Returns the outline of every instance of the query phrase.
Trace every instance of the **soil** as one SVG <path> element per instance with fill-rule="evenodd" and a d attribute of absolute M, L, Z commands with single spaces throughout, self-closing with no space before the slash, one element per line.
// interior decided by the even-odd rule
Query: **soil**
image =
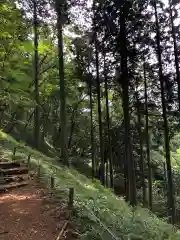
<path fill-rule="evenodd" d="M 39 184 L 33 179 L 27 186 L 16 189 L 4 194 L 0 194 L 0 240 L 56 240 L 64 225 L 68 222 L 66 229 L 64 229 L 61 239 L 76 239 L 71 232 L 73 232 L 73 227 L 69 220 L 69 215 L 68 211 L 65 206 L 61 203 L 62 204 L 53 201 L 52 196 Z"/>

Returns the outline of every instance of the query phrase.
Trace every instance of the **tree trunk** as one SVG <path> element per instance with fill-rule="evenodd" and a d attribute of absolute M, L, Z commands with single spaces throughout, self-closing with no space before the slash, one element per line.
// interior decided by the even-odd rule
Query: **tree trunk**
<path fill-rule="evenodd" d="M 144 71 L 144 88 L 145 106 L 145 122 L 146 122 L 145 126 L 145 130 L 146 148 L 147 161 L 148 169 L 148 192 L 149 190 L 148 197 L 149 198 L 148 201 L 149 209 L 152 210 L 152 171 L 151 166 L 150 149 L 149 132 L 149 123 L 148 106 L 148 101 L 147 86 L 146 69 L 145 63 L 145 59 L 143 59 L 144 61 L 144 67 L 143 65 Z"/>
<path fill-rule="evenodd" d="M 159 66 L 159 78 L 161 89 L 161 97 L 163 114 L 164 126 L 165 147 L 166 157 L 167 172 L 168 178 L 168 200 L 169 218 L 171 215 L 171 218 L 169 219 L 172 224 L 175 224 L 175 209 L 174 190 L 172 175 L 171 162 L 169 143 L 169 131 L 167 117 L 166 110 L 166 106 L 164 93 L 165 93 L 164 89 L 163 80 L 162 58 L 161 54 L 160 35 L 159 24 L 157 10 L 156 1 L 154 0 L 153 3 L 155 12 L 156 26 L 156 31 L 157 47 L 157 51 Z"/>
<path fill-rule="evenodd" d="M 144 165 L 143 148 L 143 143 L 142 138 L 143 140 L 142 134 L 141 123 L 140 106 L 140 102 L 138 98 L 138 93 L 136 93 L 136 99 L 137 109 L 138 125 L 139 142 L 140 150 L 140 179 L 142 188 L 143 198 L 143 205 L 145 208 L 146 204 L 146 189 L 145 182 L 144 169 Z"/>
<path fill-rule="evenodd" d="M 104 69 L 105 85 L 105 89 L 106 105 L 106 116 L 107 128 L 108 144 L 108 149 L 109 155 L 108 153 L 109 161 L 109 165 L 110 181 L 110 188 L 113 188 L 113 172 L 112 151 L 111 139 L 110 132 L 110 124 L 109 107 L 108 90 L 107 77 L 106 64 L 105 62 L 106 60 L 104 55 Z"/>
<path fill-rule="evenodd" d="M 75 125 L 75 113 L 77 109 L 77 107 L 75 107 L 72 112 L 71 123 L 70 132 L 68 144 L 68 150 L 72 149 L 71 148 L 71 145 L 74 131 Z"/>
<path fill-rule="evenodd" d="M 125 15 L 123 7 L 121 10 L 120 19 L 120 43 L 121 65 L 121 72 L 122 74 L 120 80 L 121 85 L 122 83 L 123 95 L 123 107 L 124 115 L 125 137 L 125 156 L 124 160 L 125 164 L 125 174 L 127 190 L 126 192 L 126 196 L 129 201 L 131 205 L 136 205 L 137 201 L 136 196 L 136 187 L 135 170 L 134 161 L 132 155 L 131 136 L 130 125 L 129 104 L 129 84 L 128 71 L 127 54 L 128 56 L 127 49 L 126 30 Z"/>
<path fill-rule="evenodd" d="M 99 70 L 99 56 L 98 51 L 97 40 L 96 38 L 95 46 L 96 64 L 96 75 L 97 93 L 98 109 L 98 113 L 99 131 L 100 149 L 100 154 L 101 160 L 99 172 L 100 172 L 100 178 L 103 185 L 105 185 L 105 172 L 104 155 L 103 137 L 102 126 L 102 122 L 101 105 L 100 87 Z"/>
<path fill-rule="evenodd" d="M 37 1 L 35 0 L 33 0 L 33 18 L 34 24 L 33 22 L 34 32 L 34 85 L 35 99 L 35 103 L 36 105 L 34 111 L 34 144 L 35 148 L 38 148 L 39 146 L 40 126 L 40 118 L 39 99 L 39 89 L 38 74 L 38 70 L 39 66 L 38 65 L 39 61 L 38 44 L 38 28 L 37 9 Z"/>
<path fill-rule="evenodd" d="M 61 127 L 60 138 L 61 160 L 62 160 L 63 164 L 68 165 L 68 161 L 67 144 L 67 135 L 66 112 L 66 102 L 65 83 L 64 64 L 63 42 L 63 38 L 62 21 L 63 17 L 62 10 L 63 12 L 62 5 L 56 0 L 57 21 L 58 41 L 58 48 L 59 68 L 59 74 L 60 82 L 59 80 L 60 94 L 60 105 L 61 103 L 60 112 L 60 123 Z"/>
<path fill-rule="evenodd" d="M 175 63 L 176 73 L 178 88 L 178 96 L 179 108 L 179 112 L 180 110 L 180 76 L 179 65 L 178 52 L 177 41 L 176 36 L 174 23 L 173 19 L 172 8 L 172 4 L 171 0 L 169 0 L 170 16 L 171 26 L 173 41 L 174 47 L 174 51 Z"/>
<path fill-rule="evenodd" d="M 89 94 L 90 100 L 90 109 L 91 125 L 91 149 L 92 165 L 92 178 L 96 177 L 95 176 L 95 162 L 94 147 L 94 134 L 93 130 L 94 132 L 93 125 L 93 107 L 92 92 L 92 83 L 90 83 L 89 86 L 89 92 L 90 96 Z"/>

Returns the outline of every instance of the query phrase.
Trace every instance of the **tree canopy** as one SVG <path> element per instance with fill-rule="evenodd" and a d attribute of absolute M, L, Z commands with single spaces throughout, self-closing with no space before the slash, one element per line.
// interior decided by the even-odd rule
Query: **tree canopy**
<path fill-rule="evenodd" d="M 73 166 L 89 177 L 98 178 L 103 185 L 114 190 L 116 194 L 124 196 L 129 203 L 134 206 L 140 203 L 156 213 L 156 203 L 163 199 L 166 207 L 166 195 L 168 206 L 168 216 L 171 223 L 176 223 L 177 217 L 175 211 L 179 195 L 177 182 L 180 177 L 179 143 L 180 121 L 180 83 L 179 62 L 180 44 L 178 40 L 180 35 L 179 26 L 179 1 L 146 0 L 121 1 L 113 0 L 87 2 L 82 0 L 56 1 L 37 0 L 17 1 L 5 0 L 0 6 L 0 46 L 1 50 L 0 61 L 0 79 L 1 83 L 0 112 L 0 125 L 3 131 L 51 156 L 58 156 L 61 163 Z"/>

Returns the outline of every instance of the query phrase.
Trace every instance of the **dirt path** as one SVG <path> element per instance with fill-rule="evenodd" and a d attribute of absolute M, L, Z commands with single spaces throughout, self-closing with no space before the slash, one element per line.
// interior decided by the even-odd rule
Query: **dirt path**
<path fill-rule="evenodd" d="M 67 221 L 68 215 L 66 211 L 60 210 L 62 206 L 53 205 L 47 193 L 43 188 L 34 181 L 32 181 L 28 186 L 13 190 L 9 193 L 0 195 L 0 240 L 56 240 L 58 234 L 66 221 Z M 63 238 L 64 239 L 76 239 L 71 237 Z"/>

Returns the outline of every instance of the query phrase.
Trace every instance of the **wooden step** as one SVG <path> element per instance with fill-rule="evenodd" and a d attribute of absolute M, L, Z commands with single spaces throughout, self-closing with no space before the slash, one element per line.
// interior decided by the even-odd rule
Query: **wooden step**
<path fill-rule="evenodd" d="M 20 164 L 17 162 L 0 162 L 0 169 L 8 169 L 9 168 L 10 169 L 20 167 Z"/>
<path fill-rule="evenodd" d="M 11 189 L 20 187 L 28 185 L 29 182 L 27 181 L 21 181 L 23 182 L 19 182 L 17 183 L 15 182 L 7 184 L 1 185 L 0 186 L 0 193 L 3 193 L 9 191 L 7 190 L 11 190 Z"/>
<path fill-rule="evenodd" d="M 0 185 L 13 182 L 20 182 L 26 180 L 30 179 L 29 178 L 29 175 L 27 174 L 21 174 L 19 175 L 11 175 L 9 176 L 7 175 L 0 177 Z"/>
<path fill-rule="evenodd" d="M 9 159 L 4 157 L 0 157 L 0 162 L 9 162 Z"/>
<path fill-rule="evenodd" d="M 0 174 L 3 175 L 16 175 L 27 174 L 28 172 L 28 168 L 26 167 L 20 167 L 16 168 L 4 169 L 0 169 Z"/>

